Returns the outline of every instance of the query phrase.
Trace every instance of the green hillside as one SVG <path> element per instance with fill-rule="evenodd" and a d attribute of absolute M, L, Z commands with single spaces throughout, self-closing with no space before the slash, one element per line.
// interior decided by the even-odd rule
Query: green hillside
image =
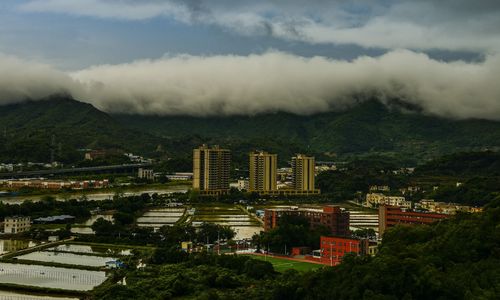
<path fill-rule="evenodd" d="M 53 148 L 56 160 L 65 162 L 80 160 L 83 154 L 78 152 L 77 149 L 84 148 L 109 148 L 141 152 L 153 150 L 158 139 L 149 135 L 125 128 L 107 114 L 98 110 L 90 104 L 79 102 L 64 96 L 55 96 L 43 100 L 0 106 L 0 161 L 7 161 L 11 162 L 22 161 L 48 162 Z"/>
<path fill-rule="evenodd" d="M 353 154 L 381 154 L 409 159 L 417 163 L 424 159 L 454 152 L 500 148 L 500 123 L 482 120 L 472 120 L 458 121 L 423 115 L 415 112 L 404 113 L 399 109 L 390 109 L 376 101 L 369 101 L 343 112 L 332 112 L 306 116 L 300 116 L 284 113 L 265 114 L 253 116 L 208 117 L 115 115 L 116 119 L 124 125 L 135 129 L 144 130 L 163 137 L 174 138 L 195 135 L 215 140 L 222 144 L 231 142 L 240 144 L 242 140 L 258 146 L 257 141 L 263 141 L 263 147 L 267 146 L 274 150 L 272 144 L 286 145 L 291 143 L 298 149 L 302 149 L 326 159 L 335 154 L 343 157 Z"/>
<path fill-rule="evenodd" d="M 423 115 L 415 112 L 405 114 L 399 109 L 390 109 L 376 101 L 369 101 L 342 112 L 332 112 L 306 116 L 300 116 L 287 113 L 271 113 L 252 116 L 222 116 L 214 117 L 111 115 L 98 110 L 92 105 L 76 101 L 67 96 L 54 96 L 47 99 L 0 106 L 0 162 L 29 161 L 48 162 L 53 148 L 58 161 L 73 162 L 81 159 L 82 154 L 76 151 L 80 148 L 114 148 L 154 157 L 178 157 L 189 158 L 193 147 L 203 143 L 220 144 L 231 149 L 235 167 L 242 168 L 246 167 L 247 152 L 256 149 L 263 149 L 278 154 L 281 166 L 296 152 L 307 152 L 322 160 L 344 160 L 354 156 L 381 155 L 413 165 L 434 157 L 457 152 L 491 149 L 500 149 L 500 122 L 477 120 L 458 121 Z"/>

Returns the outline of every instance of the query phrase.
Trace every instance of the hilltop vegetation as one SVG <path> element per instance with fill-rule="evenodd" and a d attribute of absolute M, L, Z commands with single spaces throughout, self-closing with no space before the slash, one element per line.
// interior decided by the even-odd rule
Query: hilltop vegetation
<path fill-rule="evenodd" d="M 340 201 L 347 199 L 354 199 L 360 193 L 368 193 L 370 186 L 376 185 L 381 186 L 386 185 L 391 188 L 390 194 L 398 194 L 400 189 L 411 187 L 418 187 L 419 191 L 413 192 L 409 195 L 405 195 L 409 200 L 432 199 L 438 201 L 458 203 L 475 206 L 483 206 L 491 201 L 500 194 L 500 153 L 487 151 L 485 152 L 472 152 L 452 154 L 432 160 L 421 166 L 417 167 L 413 173 L 402 171 L 398 169 L 396 164 L 389 160 L 382 160 L 377 157 L 366 159 L 359 159 L 348 163 L 338 170 L 322 172 L 317 177 L 317 184 L 323 194 L 329 194 L 331 198 Z"/>
<path fill-rule="evenodd" d="M 277 153 L 288 158 L 289 154 L 285 149 L 290 145 L 324 159 L 346 158 L 350 155 L 380 154 L 405 161 L 414 165 L 421 163 L 423 159 L 439 156 L 452 152 L 466 151 L 500 147 L 500 123 L 480 120 L 467 120 L 461 121 L 423 115 L 417 112 L 409 112 L 396 107 L 390 108 L 374 100 L 359 104 L 345 111 L 324 113 L 307 116 L 300 116 L 287 113 L 271 113 L 252 116 L 222 116 L 212 117 L 115 115 L 116 119 L 131 128 L 145 130 L 159 136 L 173 138 L 189 136 L 198 136 L 216 141 L 222 144 L 234 146 L 245 141 Z"/>
<path fill-rule="evenodd" d="M 38 162 L 50 162 L 51 150 L 54 151 L 55 160 L 65 162 L 74 162 L 83 159 L 83 153 L 76 151 L 81 148 L 106 149 L 125 149 L 131 151 L 144 152 L 153 148 L 158 139 L 146 134 L 125 128 L 118 123 L 109 115 L 96 109 L 92 105 L 76 101 L 64 96 L 56 96 L 43 100 L 0 106 L 0 161 L 5 162 L 31 161 Z"/>
<path fill-rule="evenodd" d="M 420 166 L 416 170 L 416 174 L 429 175 L 452 176 L 466 177 L 475 176 L 500 176 L 500 152 L 484 151 L 486 152 L 476 152 L 456 153 L 439 158 Z"/>
<path fill-rule="evenodd" d="M 271 113 L 252 116 L 216 116 L 208 117 L 172 116 L 111 115 L 100 111 L 91 105 L 73 100 L 70 96 L 60 95 L 41 100 L 0 106 L 0 161 L 9 162 L 27 161 L 48 162 L 53 149 L 56 160 L 71 163 L 81 160 L 84 155 L 76 150 L 82 148 L 103 149 L 116 149 L 159 158 L 171 157 L 190 160 L 192 148 L 203 143 L 219 144 L 232 150 L 234 167 L 245 168 L 247 161 L 247 153 L 252 150 L 261 149 L 278 154 L 280 164 L 284 166 L 293 154 L 303 152 L 314 155 L 320 160 L 347 160 L 368 155 L 379 155 L 407 165 L 418 165 L 430 158 L 454 152 L 500 148 L 500 122 L 477 120 L 452 120 L 429 116 L 395 107 L 389 108 L 375 100 L 361 103 L 345 111 L 302 116 L 285 113 Z"/>

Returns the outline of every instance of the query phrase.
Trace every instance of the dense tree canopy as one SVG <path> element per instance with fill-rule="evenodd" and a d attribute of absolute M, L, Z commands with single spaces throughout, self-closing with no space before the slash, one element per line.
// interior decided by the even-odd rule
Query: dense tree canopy
<path fill-rule="evenodd" d="M 307 273 L 300 273 L 291 270 L 281 274 L 275 273 L 267 262 L 256 261 L 244 256 L 199 254 L 180 254 L 176 249 L 166 249 L 156 255 L 171 258 L 166 260 L 151 260 L 152 264 L 144 270 L 131 270 L 126 272 L 128 286 L 119 286 L 110 281 L 96 289 L 93 295 L 97 299 L 159 299 L 172 298 L 197 299 L 368 299 L 497 299 L 500 292 L 500 196 L 490 202 L 483 213 L 469 214 L 461 213 L 452 218 L 429 225 L 409 226 L 397 226 L 389 229 L 385 235 L 378 254 L 374 257 L 356 257 L 349 254 L 339 266 L 326 268 Z M 302 226 L 300 221 L 292 222 L 288 226 Z"/>

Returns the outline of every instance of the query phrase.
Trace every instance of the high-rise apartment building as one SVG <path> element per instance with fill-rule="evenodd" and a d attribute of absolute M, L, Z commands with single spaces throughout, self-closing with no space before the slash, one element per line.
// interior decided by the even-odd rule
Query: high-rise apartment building
<path fill-rule="evenodd" d="M 249 155 L 249 191 L 262 192 L 268 192 L 277 190 L 277 155 L 268 153 L 263 151 L 256 152 L 251 152 Z"/>
<path fill-rule="evenodd" d="M 310 157 L 302 154 L 298 154 L 292 158 L 292 181 L 293 189 L 297 191 L 310 192 L 315 192 L 315 157 Z"/>
<path fill-rule="evenodd" d="M 218 146 L 208 147 L 207 145 L 203 145 L 193 150 L 193 188 L 200 191 L 201 195 L 218 195 L 226 193 L 229 191 L 230 168 L 230 151 L 227 149 L 223 149 Z"/>

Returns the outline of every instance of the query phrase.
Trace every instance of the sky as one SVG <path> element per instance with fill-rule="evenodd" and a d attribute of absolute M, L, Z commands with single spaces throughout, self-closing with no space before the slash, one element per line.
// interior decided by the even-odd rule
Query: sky
<path fill-rule="evenodd" d="M 458 119 L 477 118 L 500 120 L 500 88 L 496 82 L 500 74 L 500 0 L 399 0 L 308 0 L 267 1 L 205 0 L 2 0 L 0 4 L 0 104 L 43 98 L 53 93 L 66 92 L 107 112 L 168 115 L 177 114 L 201 115 L 238 114 L 254 114 L 272 111 L 283 111 L 305 114 L 344 109 L 370 98 L 376 98 L 385 103 L 395 99 L 421 107 L 423 113 Z"/>

